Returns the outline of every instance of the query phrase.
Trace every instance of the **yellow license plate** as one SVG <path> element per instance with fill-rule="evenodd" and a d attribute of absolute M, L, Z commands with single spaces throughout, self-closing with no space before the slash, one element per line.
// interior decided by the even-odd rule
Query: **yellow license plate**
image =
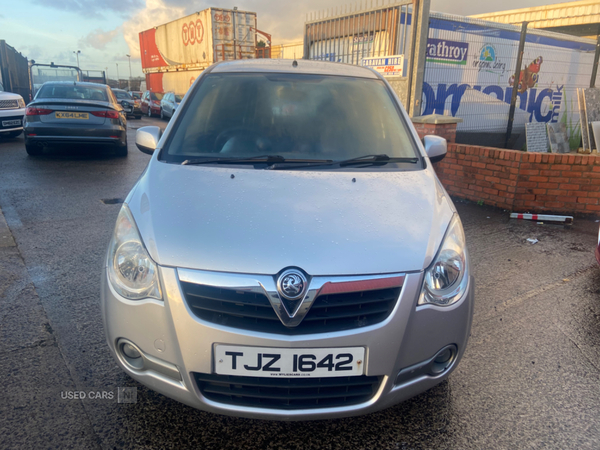
<path fill-rule="evenodd" d="M 89 119 L 89 115 L 88 113 L 66 112 L 55 112 L 55 117 L 58 119 L 76 119 L 87 120 Z"/>

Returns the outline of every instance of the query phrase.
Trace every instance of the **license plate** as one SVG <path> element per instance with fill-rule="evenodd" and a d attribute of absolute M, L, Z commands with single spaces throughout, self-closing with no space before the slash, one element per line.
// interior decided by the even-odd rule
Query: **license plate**
<path fill-rule="evenodd" d="M 55 117 L 58 119 L 74 119 L 85 120 L 89 119 L 89 115 L 88 113 L 68 112 L 55 112 Z"/>
<path fill-rule="evenodd" d="M 282 377 L 286 378 L 305 377 L 323 377 L 356 376 L 363 375 L 365 363 L 365 347 L 335 348 L 310 348 L 300 349 L 253 347 L 222 345 L 215 345 L 214 367 L 217 374 L 262 377 Z"/>
<path fill-rule="evenodd" d="M 6 121 L 2 121 L 2 125 L 3 127 L 14 126 L 20 126 L 21 124 L 21 120 L 10 120 Z"/>

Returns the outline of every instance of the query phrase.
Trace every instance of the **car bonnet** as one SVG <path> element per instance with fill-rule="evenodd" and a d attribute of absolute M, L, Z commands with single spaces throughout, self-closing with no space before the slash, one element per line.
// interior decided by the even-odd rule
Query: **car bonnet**
<path fill-rule="evenodd" d="M 313 171 L 285 170 L 273 171 L 231 166 L 184 166 L 166 163 L 153 159 L 127 200 L 143 240 L 152 258 L 161 265 L 176 267 L 240 273 L 274 274 L 287 267 L 298 267 L 312 275 L 349 275 L 420 271 L 431 263 L 454 212 L 453 207 L 431 168 L 413 171 L 353 171 L 335 170 Z"/>

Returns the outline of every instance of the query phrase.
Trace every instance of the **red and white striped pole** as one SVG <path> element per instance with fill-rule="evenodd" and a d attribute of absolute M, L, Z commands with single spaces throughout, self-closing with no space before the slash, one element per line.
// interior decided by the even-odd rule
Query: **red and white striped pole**
<path fill-rule="evenodd" d="M 546 214 L 531 214 L 515 213 L 511 213 L 510 218 L 516 219 L 520 219 L 536 221 L 545 221 L 567 223 L 573 223 L 573 216 L 550 215 Z"/>

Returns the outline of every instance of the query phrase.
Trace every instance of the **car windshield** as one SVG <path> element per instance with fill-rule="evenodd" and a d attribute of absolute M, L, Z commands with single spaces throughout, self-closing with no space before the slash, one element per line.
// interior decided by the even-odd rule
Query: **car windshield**
<path fill-rule="evenodd" d="M 108 101 L 108 97 L 105 89 L 100 87 L 99 88 L 72 84 L 65 84 L 55 85 L 52 84 L 48 85 L 43 85 L 38 93 L 37 98 L 75 99 L 103 101 Z"/>
<path fill-rule="evenodd" d="M 161 101 L 164 95 L 165 94 L 159 93 L 151 93 L 151 98 L 152 100 L 156 100 Z"/>
<path fill-rule="evenodd" d="M 183 96 L 177 95 L 174 96 L 175 100 L 176 103 L 180 103 L 182 100 Z"/>
<path fill-rule="evenodd" d="M 141 98 L 141 94 L 139 93 L 134 92 L 134 93 L 131 94 L 134 99 L 139 99 Z"/>
<path fill-rule="evenodd" d="M 384 154 L 392 158 L 419 158 L 416 148 L 407 126 L 386 86 L 381 80 L 336 76 L 249 73 L 245 74 L 211 74 L 206 76 L 187 102 L 185 109 L 161 155 L 161 159 L 170 162 L 182 162 L 189 159 L 212 157 L 225 158 L 255 157 L 261 155 L 278 155 L 289 160 L 345 160 L 371 154 Z"/>
<path fill-rule="evenodd" d="M 133 98 L 126 92 L 113 90 L 114 93 L 117 99 L 124 100 L 130 100 Z"/>

